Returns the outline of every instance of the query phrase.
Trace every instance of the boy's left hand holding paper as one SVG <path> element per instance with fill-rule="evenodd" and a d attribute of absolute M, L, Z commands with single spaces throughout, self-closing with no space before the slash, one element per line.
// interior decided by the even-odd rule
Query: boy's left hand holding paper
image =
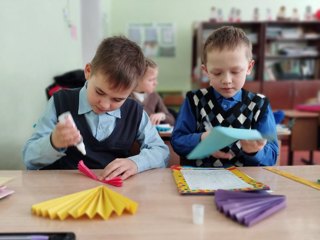
<path fill-rule="evenodd" d="M 212 156 L 218 159 L 229 159 L 229 160 L 233 158 L 233 154 L 232 154 L 229 152 L 225 153 L 227 152 L 219 151 L 217 151 L 213 153 Z"/>
<path fill-rule="evenodd" d="M 129 177 L 138 173 L 138 169 L 136 163 L 133 161 L 127 158 L 117 158 L 107 165 L 104 169 L 99 179 L 102 180 L 106 180 L 111 179 L 118 176 L 122 178 L 122 180 L 129 178 Z"/>
<path fill-rule="evenodd" d="M 232 159 L 233 157 L 233 155 L 232 154 L 228 152 L 228 153 L 221 151 L 216 151 L 211 154 L 212 156 L 218 159 L 222 158 L 223 159 Z M 202 141 L 211 133 L 209 132 L 213 130 L 212 128 L 208 130 L 207 131 L 202 133 L 201 136 L 201 141 Z"/>
<path fill-rule="evenodd" d="M 242 149 L 245 153 L 252 154 L 257 152 L 263 149 L 264 146 L 266 145 L 267 141 L 266 139 L 263 139 L 259 140 L 240 140 L 241 145 Z"/>

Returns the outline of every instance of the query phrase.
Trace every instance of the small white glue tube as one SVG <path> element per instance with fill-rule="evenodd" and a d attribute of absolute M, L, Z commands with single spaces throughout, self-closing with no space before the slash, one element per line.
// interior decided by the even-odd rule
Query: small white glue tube
<path fill-rule="evenodd" d="M 71 113 L 68 111 L 69 112 L 62 113 L 58 118 L 59 122 L 63 123 L 63 124 L 68 120 L 66 119 L 70 119 L 74 127 L 76 127 L 76 126 L 72 117 Z M 86 155 L 85 145 L 84 145 L 82 137 L 80 142 L 79 142 L 75 145 L 80 152 L 84 155 Z"/>
<path fill-rule="evenodd" d="M 204 220 L 204 205 L 198 204 L 193 204 L 192 206 L 193 222 L 194 224 L 199 225 L 203 224 Z"/>

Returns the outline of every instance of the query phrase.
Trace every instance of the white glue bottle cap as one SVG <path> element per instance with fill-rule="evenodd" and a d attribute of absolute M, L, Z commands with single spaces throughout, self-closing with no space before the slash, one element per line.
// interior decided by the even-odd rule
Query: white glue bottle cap
<path fill-rule="evenodd" d="M 200 204 L 193 204 L 192 207 L 193 223 L 197 225 L 199 225 L 203 224 L 204 220 L 204 205 Z"/>

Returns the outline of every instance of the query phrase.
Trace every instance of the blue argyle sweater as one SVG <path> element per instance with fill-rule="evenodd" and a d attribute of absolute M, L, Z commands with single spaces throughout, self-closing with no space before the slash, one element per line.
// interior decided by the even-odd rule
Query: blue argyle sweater
<path fill-rule="evenodd" d="M 261 116 L 263 116 L 269 103 L 265 96 L 251 92 L 242 89 L 242 101 L 237 103 L 236 105 L 227 111 L 224 111 L 218 102 L 213 92 L 211 87 L 205 89 L 201 89 L 194 91 L 187 92 L 187 97 L 189 100 L 193 112 L 197 122 L 197 132 L 205 132 L 205 122 L 210 121 L 213 127 L 218 126 L 249 129 L 255 129 L 256 124 Z M 243 161 L 241 155 L 241 146 L 239 141 L 238 141 L 222 149 L 221 151 L 233 153 L 234 157 L 231 161 L 224 159 L 216 159 L 212 157 L 200 160 L 196 160 L 194 163 L 195 166 L 206 167 L 216 167 L 231 164 L 238 166 L 243 166 Z"/>

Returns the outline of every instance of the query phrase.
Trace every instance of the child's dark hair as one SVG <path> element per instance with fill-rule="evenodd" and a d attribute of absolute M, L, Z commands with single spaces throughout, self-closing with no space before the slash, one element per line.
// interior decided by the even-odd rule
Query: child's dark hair
<path fill-rule="evenodd" d="M 247 49 L 247 56 L 248 60 L 252 60 L 252 45 L 249 39 L 243 30 L 239 28 L 231 26 L 224 26 L 215 30 L 210 34 L 205 43 L 203 48 L 202 55 L 202 64 L 206 64 L 207 62 L 207 55 L 210 50 L 217 49 L 220 51 L 224 49 L 234 50 L 237 47 L 242 44 L 243 45 L 248 48 Z"/>
<path fill-rule="evenodd" d="M 123 36 L 117 36 L 113 37 L 107 38 L 101 42 L 91 63 L 92 69 L 92 75 L 98 72 L 108 77 L 109 82 L 111 89 L 124 89 L 133 88 L 136 86 L 138 79 L 142 77 L 145 71 L 146 65 L 145 58 L 141 49 L 137 44 Z"/>

